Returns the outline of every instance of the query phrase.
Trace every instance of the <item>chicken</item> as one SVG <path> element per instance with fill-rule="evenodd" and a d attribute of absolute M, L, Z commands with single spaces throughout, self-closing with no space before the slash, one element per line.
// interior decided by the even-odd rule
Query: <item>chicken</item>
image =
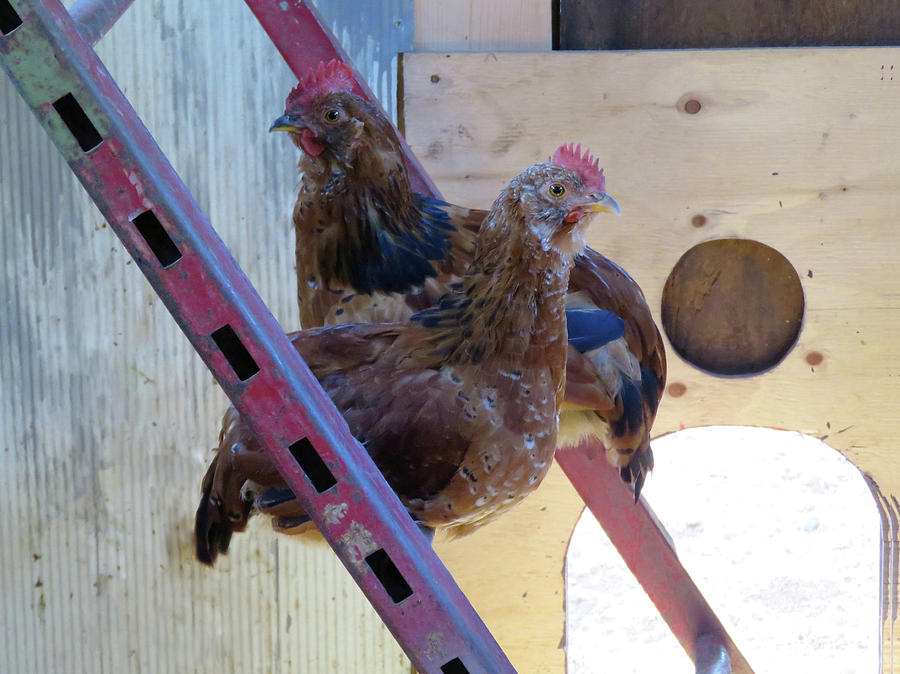
<path fill-rule="evenodd" d="M 487 212 L 453 205 L 412 192 L 396 130 L 378 107 L 353 94 L 353 73 L 345 64 L 335 61 L 311 71 L 286 99 L 285 114 L 274 121 L 270 131 L 286 131 L 300 151 L 300 187 L 293 215 L 297 246 L 298 297 L 303 327 L 361 321 L 401 320 L 433 303 L 456 280 L 471 259 L 474 234 Z M 665 382 L 666 366 L 663 342 L 640 288 L 623 269 L 589 247 L 576 261 L 569 288 L 570 384 L 561 420 L 561 444 L 575 444 L 594 437 L 606 447 L 608 461 L 620 469 L 623 480 L 634 484 L 635 501 L 654 462 L 648 438 Z"/>
<path fill-rule="evenodd" d="M 299 162 L 300 183 L 293 214 L 296 242 L 296 262 L 301 326 L 305 328 L 354 322 L 378 322 L 404 320 L 415 312 L 433 305 L 460 276 L 472 259 L 475 233 L 487 213 L 459 207 L 413 192 L 403 158 L 401 143 L 392 124 L 378 107 L 352 93 L 352 72 L 345 64 L 335 61 L 311 71 L 286 99 L 286 113 L 273 122 L 269 131 L 286 131 L 301 151 Z"/>
<path fill-rule="evenodd" d="M 473 256 L 474 235 L 487 212 L 453 205 L 415 193 L 410 186 L 397 133 L 379 108 L 352 93 L 352 70 L 335 61 L 310 72 L 287 98 L 285 113 L 271 124 L 270 131 L 285 131 L 300 150 L 300 183 L 293 215 L 297 246 L 298 299 L 303 327 L 348 323 L 404 320 L 432 304 L 458 281 Z M 569 348 L 567 389 L 560 422 L 560 445 L 576 444 L 588 438 L 600 441 L 606 449 L 608 461 L 619 469 L 623 479 L 634 484 L 635 501 L 654 462 L 648 438 L 665 381 L 665 354 L 662 340 L 638 285 L 622 269 L 590 247 L 576 258 L 567 299 Z M 275 529 L 286 532 L 302 531 L 307 518 L 234 408 L 225 414 L 216 452 L 248 454 L 243 460 L 212 461 L 202 487 L 228 495 L 230 528 L 242 531 L 252 508 L 273 516 Z"/>
<path fill-rule="evenodd" d="M 584 248 L 584 229 L 592 213 L 619 211 L 615 202 L 606 194 L 603 174 L 591 156 L 566 146 L 556 152 L 551 163 L 536 164 L 518 176 L 501 192 L 477 233 L 473 258 L 459 283 L 436 304 L 403 322 L 356 324 L 309 329 L 293 334 L 292 342 L 414 519 L 427 526 L 462 535 L 490 521 L 526 497 L 547 474 L 555 450 L 558 417 L 565 384 L 568 349 L 566 335 L 566 291 L 574 259 Z M 232 531 L 244 525 L 249 507 L 240 493 L 221 493 L 220 486 L 235 482 L 216 478 L 233 472 L 227 464 L 261 455 L 257 448 L 217 453 L 212 476 L 208 472 L 196 521 L 197 556 L 208 564 L 226 547 Z"/>

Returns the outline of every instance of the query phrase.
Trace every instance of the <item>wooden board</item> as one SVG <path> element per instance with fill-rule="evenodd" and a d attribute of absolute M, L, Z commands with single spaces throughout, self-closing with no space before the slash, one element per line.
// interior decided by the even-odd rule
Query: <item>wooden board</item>
<path fill-rule="evenodd" d="M 485 2 L 477 0 L 415 0 L 415 51 L 550 51 L 552 42 L 551 0 L 509 0 Z"/>
<path fill-rule="evenodd" d="M 754 238 L 782 252 L 801 275 L 807 311 L 797 345 L 777 367 L 756 377 L 716 378 L 682 362 L 670 348 L 669 387 L 655 429 L 657 435 L 690 426 L 742 424 L 792 429 L 823 438 L 852 461 L 889 497 L 900 496 L 900 454 L 893 445 L 900 428 L 900 352 L 893 343 L 900 320 L 900 294 L 893 269 L 900 251 L 896 222 L 900 208 L 900 134 L 896 133 L 896 112 L 900 103 L 900 48 L 619 53 L 408 55 L 404 57 L 405 126 L 407 138 L 448 200 L 485 208 L 512 176 L 568 141 L 582 141 L 599 156 L 608 176 L 608 190 L 622 206 L 623 218 L 599 220 L 589 235 L 591 244 L 623 265 L 641 283 L 658 321 L 661 287 L 680 254 L 698 242 L 728 236 Z M 516 664 L 528 671 L 561 671 L 564 656 L 554 648 L 562 636 L 562 568 L 566 537 L 580 508 L 571 487 L 553 474 L 523 509 L 473 537 L 441 548 L 444 557 L 476 604 Z M 535 610 L 509 603 L 510 578 L 531 578 L 527 598 Z M 695 115 L 684 111 L 689 100 L 701 103 Z M 522 541 L 539 553 L 523 554 Z"/>
<path fill-rule="evenodd" d="M 780 0 L 695 0 L 689 3 L 677 0 L 566 0 L 562 3 L 560 21 L 560 49 L 645 49 L 668 48 L 824 46 L 853 45 L 896 45 L 900 39 L 900 6 L 892 0 L 794 0 L 787 2 Z"/>

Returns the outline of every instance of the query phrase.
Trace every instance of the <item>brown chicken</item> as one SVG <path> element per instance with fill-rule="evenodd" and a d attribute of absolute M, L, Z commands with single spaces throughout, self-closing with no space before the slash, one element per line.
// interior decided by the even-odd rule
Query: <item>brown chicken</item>
<path fill-rule="evenodd" d="M 431 305 L 463 271 L 471 259 L 473 236 L 487 212 L 455 206 L 412 191 L 396 131 L 380 108 L 351 93 L 353 73 L 345 64 L 333 61 L 310 72 L 286 100 L 285 114 L 274 121 L 270 130 L 286 132 L 301 151 L 299 162 L 301 182 L 293 216 L 297 247 L 298 296 L 303 327 L 356 322 L 405 319 L 415 311 Z M 560 425 L 560 444 L 576 444 L 587 438 L 597 438 L 607 449 L 607 458 L 634 487 L 636 501 L 646 476 L 654 464 L 648 438 L 665 382 L 666 366 L 663 342 L 639 286 L 622 268 L 589 247 L 576 260 L 569 287 L 569 382 Z"/>
<path fill-rule="evenodd" d="M 291 337 L 296 348 L 415 519 L 425 525 L 464 534 L 496 517 L 533 491 L 548 471 L 555 450 L 558 415 L 565 384 L 567 353 L 565 306 L 569 275 L 575 256 L 584 249 L 584 229 L 591 213 L 618 211 L 618 206 L 605 193 L 602 172 L 591 157 L 564 146 L 554 155 L 553 162 L 535 165 L 516 177 L 501 193 L 479 229 L 472 261 L 459 284 L 436 305 L 399 324 L 354 324 L 301 331 Z M 230 473 L 226 463 L 258 455 L 259 451 L 220 452 L 206 481 L 196 523 L 198 559 L 209 564 L 227 546 L 231 531 L 246 522 L 246 500 L 220 491 L 216 472 Z"/>
<path fill-rule="evenodd" d="M 310 73 L 287 97 L 285 114 L 272 123 L 270 131 L 286 131 L 301 151 L 299 162 L 300 185 L 292 217 L 296 236 L 296 263 L 301 324 L 303 328 L 358 322 L 405 321 L 413 312 L 432 306 L 462 274 L 473 257 L 474 236 L 487 212 L 460 208 L 412 191 L 397 133 L 380 108 L 352 93 L 352 70 L 335 60 Z"/>
<path fill-rule="evenodd" d="M 404 164 L 399 137 L 380 109 L 352 93 L 352 71 L 334 61 L 311 72 L 287 98 L 285 114 L 274 121 L 270 130 L 287 132 L 300 151 L 300 186 L 293 216 L 297 245 L 298 298 L 303 326 L 406 319 L 415 312 L 431 305 L 461 276 L 474 251 L 474 234 L 487 212 L 459 207 L 413 192 Z M 569 348 L 567 389 L 560 422 L 560 446 L 596 437 L 606 448 L 609 462 L 619 468 L 623 479 L 634 484 L 636 501 L 653 462 L 648 438 L 665 380 L 665 353 L 660 335 L 638 285 L 617 265 L 590 248 L 576 258 L 567 299 Z M 204 481 L 204 489 L 228 495 L 226 508 L 237 530 L 243 529 L 252 508 L 273 515 L 275 529 L 292 532 L 305 518 L 258 443 L 232 407 L 225 415 L 217 451 L 231 457 L 221 463 L 214 457 Z"/>

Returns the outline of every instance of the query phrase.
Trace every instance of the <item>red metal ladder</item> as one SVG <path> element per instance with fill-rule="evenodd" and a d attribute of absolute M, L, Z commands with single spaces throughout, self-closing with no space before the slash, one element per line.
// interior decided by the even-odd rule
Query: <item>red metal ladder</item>
<path fill-rule="evenodd" d="M 0 61 L 35 114 L 231 400 L 263 440 L 278 469 L 420 672 L 512 672 L 510 663 L 415 526 L 271 316 L 88 43 L 96 43 L 133 0 L 78 0 L 69 14 L 57 0 L 0 0 Z M 752 671 L 677 558 L 665 534 L 645 504 L 631 505 L 632 493 L 590 447 L 559 449 L 557 460 L 701 672 Z M 345 55 L 312 8 L 299 0 L 245 0 L 298 78 L 313 65 Z M 436 189 L 407 147 L 407 160 L 416 190 L 437 195 Z M 373 98 L 365 83 L 358 81 L 360 94 Z"/>
<path fill-rule="evenodd" d="M 226 393 L 262 439 L 287 482 L 419 671 L 429 673 L 510 672 L 514 669 L 361 446 L 351 436 L 345 422 L 306 367 L 94 52 L 80 35 L 71 17 L 57 0 L 0 0 L 0 59 L 26 101 Z"/>

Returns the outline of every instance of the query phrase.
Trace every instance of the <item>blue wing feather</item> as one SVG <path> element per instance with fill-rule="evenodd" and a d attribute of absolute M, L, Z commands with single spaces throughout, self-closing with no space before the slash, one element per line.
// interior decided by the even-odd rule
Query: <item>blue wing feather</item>
<path fill-rule="evenodd" d="M 581 353 L 602 347 L 606 344 L 622 337 L 625 332 L 625 321 L 610 311 L 599 309 L 590 310 L 588 309 L 572 308 L 566 310 L 568 337 L 568 342 Z"/>

